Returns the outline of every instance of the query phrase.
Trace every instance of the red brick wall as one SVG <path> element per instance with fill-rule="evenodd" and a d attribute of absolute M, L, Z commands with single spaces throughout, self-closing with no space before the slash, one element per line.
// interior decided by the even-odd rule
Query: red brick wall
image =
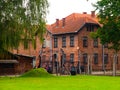
<path fill-rule="evenodd" d="M 42 56 L 46 56 L 46 59 L 41 61 L 50 60 L 51 52 L 52 54 L 52 59 L 54 59 L 53 55 L 57 53 L 58 54 L 58 58 L 59 62 L 61 59 L 61 53 L 60 49 L 62 48 L 63 49 L 63 50 L 66 55 L 66 58 L 69 62 L 70 58 L 70 53 L 74 53 L 74 61 L 78 61 L 78 48 L 77 50 L 78 46 L 81 53 L 80 54 L 80 61 L 81 65 L 85 65 L 83 66 L 87 67 L 87 64 L 83 64 L 83 54 L 86 53 L 87 53 L 89 57 L 90 55 L 90 59 L 92 62 L 92 69 L 95 70 L 102 70 L 102 45 L 100 43 L 100 39 L 99 41 L 98 48 L 94 48 L 93 45 L 93 40 L 90 36 L 90 32 L 88 31 L 87 31 L 86 27 L 83 27 L 82 30 L 80 30 L 77 34 L 73 34 L 75 36 L 74 39 L 74 47 L 70 47 L 70 36 L 71 34 L 65 34 L 66 36 L 66 48 L 63 48 L 62 47 L 62 35 L 57 35 L 58 37 L 58 48 L 54 48 L 54 39 L 53 37 L 55 36 L 52 36 L 52 52 L 50 48 L 51 47 L 44 48 L 43 51 Z M 33 48 L 31 44 L 30 45 L 29 49 L 25 50 L 23 46 L 21 44 L 20 47 L 17 52 L 17 50 L 12 51 L 15 53 L 29 55 L 33 55 L 31 56 L 35 55 L 36 57 L 36 64 L 38 67 L 39 63 L 39 51 L 42 49 L 41 44 L 38 38 L 36 38 L 37 44 L 36 42 L 36 46 L 37 46 L 35 50 Z M 108 59 L 108 64 L 106 64 L 106 69 L 108 70 L 112 70 L 113 55 L 113 51 L 109 50 L 106 47 L 105 50 L 104 50 L 107 55 L 108 53 L 109 58 Z M 88 38 L 88 47 L 84 48 L 83 47 L 83 39 L 82 41 L 83 36 L 87 36 Z M 98 53 L 99 58 L 98 59 L 98 64 L 94 64 L 93 55 L 94 53 Z M 50 40 L 51 38 L 50 32 L 49 34 L 48 32 L 46 36 L 46 33 L 45 36 L 44 36 L 46 40 Z M 118 61 L 117 68 L 118 69 L 120 69 L 120 61 L 119 63 Z M 97 30 L 97 27 L 95 27 L 95 30 Z M 117 57 L 119 58 L 119 56 Z M 119 59 L 117 60 L 119 61 Z"/>
<path fill-rule="evenodd" d="M 33 67 L 33 63 L 32 65 L 33 61 L 33 58 L 26 57 L 22 56 L 20 56 L 18 60 L 19 63 L 16 65 L 15 70 L 17 74 L 21 74 L 26 72 L 32 69 Z"/>
<path fill-rule="evenodd" d="M 53 54 L 58 53 L 58 58 L 59 62 L 61 58 L 61 53 L 60 49 L 63 49 L 64 53 L 66 54 L 67 60 L 70 60 L 70 53 L 74 53 L 74 56 L 75 60 L 74 58 L 75 61 L 79 59 L 76 59 L 79 57 L 76 56 L 77 52 L 78 40 L 78 38 L 76 34 L 74 35 L 73 33 L 74 37 L 74 47 L 70 47 L 70 35 L 72 34 L 66 34 L 66 46 L 64 49 L 62 46 L 62 35 L 58 36 L 58 48 L 54 48 L 54 40 L 52 40 L 53 42 Z"/>
<path fill-rule="evenodd" d="M 64 35 L 57 35 L 58 39 L 58 48 L 54 48 L 54 38 L 52 38 L 52 55 L 57 54 L 58 56 L 57 60 L 58 59 L 59 62 L 61 59 L 61 50 L 60 52 L 61 47 L 66 55 L 66 58 L 69 62 L 70 58 L 70 53 L 74 53 L 74 60 L 75 62 L 77 61 L 78 63 L 78 48 L 77 50 L 78 46 L 81 53 L 80 54 L 80 62 L 82 66 L 83 64 L 86 68 L 87 71 L 87 64 L 84 64 L 83 61 L 83 54 L 86 53 L 88 54 L 88 57 L 90 57 L 90 65 L 92 65 L 92 69 L 95 70 L 102 70 L 103 63 L 102 58 L 102 44 L 101 46 L 99 38 L 98 40 L 98 48 L 94 48 L 93 45 L 93 40 L 90 36 L 90 32 L 88 31 L 87 31 L 86 27 L 83 27 L 82 30 L 79 31 L 78 34 L 74 34 L 75 38 L 74 36 L 74 47 L 70 47 L 70 35 L 72 34 L 65 34 L 66 36 L 66 47 L 64 48 L 62 48 L 62 40 L 62 36 Z M 106 70 L 112 70 L 112 67 L 113 57 L 110 57 L 113 55 L 113 51 L 109 50 L 106 47 L 104 50 L 106 55 L 107 53 L 108 55 L 108 64 L 105 65 Z M 84 48 L 83 45 L 83 39 L 82 41 L 83 36 L 87 36 L 88 38 L 88 47 Z M 94 64 L 94 60 L 93 55 L 94 53 L 98 53 L 98 64 Z M 45 57 L 50 57 L 50 54 L 46 53 L 43 54 L 47 56 Z M 118 62 L 119 64 L 117 64 L 117 69 L 120 69 L 119 67 L 120 67 L 120 62 Z M 97 30 L 97 26 L 95 26 L 95 31 Z M 47 47 L 46 50 L 49 50 Z"/>
<path fill-rule="evenodd" d="M 36 49 L 34 49 L 34 48 L 31 41 L 29 42 L 28 49 L 25 49 L 23 43 L 21 43 L 18 49 L 15 49 L 11 51 L 15 54 L 27 55 L 30 56 L 36 56 L 36 66 L 38 66 L 39 62 L 39 52 L 41 48 L 42 45 L 38 37 L 36 37 Z"/>
<path fill-rule="evenodd" d="M 92 67 L 94 70 L 97 66 L 98 68 L 101 67 L 102 69 L 102 45 L 100 44 L 100 40 L 98 40 L 99 44 L 98 42 L 98 48 L 94 48 L 93 44 L 93 40 L 90 36 L 90 32 L 89 30 L 88 32 L 86 27 L 82 27 L 84 28 L 78 33 L 78 37 L 79 41 L 78 39 L 79 43 L 79 47 L 81 52 L 81 58 L 80 56 L 81 64 L 84 65 L 83 63 L 83 54 L 86 53 L 87 53 L 89 58 L 90 58 L 91 61 L 92 59 Z M 83 37 L 86 36 L 88 37 L 88 47 L 83 47 Z M 98 60 L 98 64 L 95 65 L 93 59 L 93 55 L 94 53 L 98 53 L 98 58 L 99 56 Z M 96 30 L 97 28 L 98 27 L 93 28 Z M 86 68 L 87 66 L 87 64 L 85 64 Z"/>
<path fill-rule="evenodd" d="M 102 56 L 102 45 L 100 44 L 100 40 L 98 40 L 99 44 L 98 42 L 98 48 L 94 48 L 93 45 L 93 40 L 90 36 L 90 32 L 86 30 L 86 27 L 85 27 L 79 32 L 78 37 L 79 45 L 81 53 L 81 54 L 86 53 L 91 57 L 92 65 L 92 69 L 95 70 L 101 70 L 102 68 L 103 63 L 102 58 L 103 54 Z M 104 53 L 107 54 L 108 54 L 108 64 L 105 65 L 106 70 L 112 70 L 113 56 L 113 50 L 107 49 L 109 48 L 104 48 Z M 82 38 L 83 36 L 87 36 L 88 38 L 88 47 L 84 48 L 83 46 L 83 42 Z M 98 64 L 94 64 L 93 54 L 95 53 L 98 53 Z M 116 66 L 117 69 L 120 69 L 119 66 L 120 68 L 119 55 L 118 57 L 118 64 Z M 82 56 L 80 57 L 81 63 L 82 65 L 83 63 L 83 57 Z M 97 26 L 95 29 L 96 32 L 97 28 Z M 86 66 L 87 68 L 87 65 Z"/>

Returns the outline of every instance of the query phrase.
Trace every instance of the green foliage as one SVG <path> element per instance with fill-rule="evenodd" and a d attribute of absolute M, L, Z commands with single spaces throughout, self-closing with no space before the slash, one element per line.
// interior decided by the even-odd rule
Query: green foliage
<path fill-rule="evenodd" d="M 98 38 L 98 36 L 97 32 L 91 32 L 90 35 L 91 38 L 94 39 Z"/>
<path fill-rule="evenodd" d="M 46 70 L 42 68 L 37 68 L 39 69 L 33 69 L 27 72 L 20 76 L 21 77 L 53 77 L 53 75 L 49 74 Z"/>
<path fill-rule="evenodd" d="M 16 48 L 18 47 L 22 39 L 26 46 L 28 44 L 25 44 L 29 42 L 30 39 L 32 42 L 34 46 L 35 44 L 34 45 L 35 39 L 36 34 L 42 41 L 43 36 L 43 32 L 44 33 L 46 29 L 45 26 L 46 20 L 46 16 L 48 5 L 48 4 L 47 0 L 1 0 L 0 3 L 0 50 L 3 49 Z M 27 46 L 26 47 L 27 49 Z"/>
<path fill-rule="evenodd" d="M 94 5 L 96 8 L 97 11 L 98 9 L 98 17 L 100 18 L 100 22 L 103 26 L 97 31 L 97 34 L 100 39 L 102 44 L 108 43 L 110 44 L 110 48 L 115 50 L 115 52 L 118 52 L 120 49 L 120 36 L 119 38 L 120 32 L 120 9 L 119 10 L 120 6 L 120 1 L 118 0 L 100 0 Z"/>

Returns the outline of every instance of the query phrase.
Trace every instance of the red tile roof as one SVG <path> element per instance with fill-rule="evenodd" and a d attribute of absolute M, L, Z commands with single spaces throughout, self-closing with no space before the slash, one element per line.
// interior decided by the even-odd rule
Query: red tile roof
<path fill-rule="evenodd" d="M 49 26 L 48 23 L 46 26 L 47 30 L 51 32 L 52 28 L 50 24 Z"/>
<path fill-rule="evenodd" d="M 100 25 L 98 21 L 95 17 L 91 17 L 91 15 L 89 14 L 84 14 L 74 13 L 70 15 L 65 18 L 65 24 L 63 27 L 63 19 L 58 21 L 58 23 L 56 24 L 56 21 L 54 24 L 47 26 L 47 28 L 51 33 L 56 34 L 60 34 L 71 33 L 75 33 L 79 31 L 86 23 L 91 23 L 95 24 Z M 58 25 L 59 26 L 55 26 L 57 25 Z"/>

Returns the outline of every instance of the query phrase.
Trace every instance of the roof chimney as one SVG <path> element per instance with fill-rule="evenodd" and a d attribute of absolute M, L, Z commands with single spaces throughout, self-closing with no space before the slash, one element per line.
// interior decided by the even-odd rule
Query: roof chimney
<path fill-rule="evenodd" d="M 83 14 L 87 14 L 87 12 L 83 12 Z"/>
<path fill-rule="evenodd" d="M 60 26 L 59 25 L 59 19 L 56 19 L 56 27 Z"/>
<path fill-rule="evenodd" d="M 95 11 L 91 11 L 91 17 L 95 18 Z"/>
<path fill-rule="evenodd" d="M 63 18 L 62 21 L 62 27 L 66 26 L 65 25 L 65 18 Z"/>

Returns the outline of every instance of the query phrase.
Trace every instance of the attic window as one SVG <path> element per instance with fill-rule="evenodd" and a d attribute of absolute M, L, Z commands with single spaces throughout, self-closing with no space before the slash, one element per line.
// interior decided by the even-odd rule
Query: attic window
<path fill-rule="evenodd" d="M 94 25 L 90 24 L 87 24 L 86 27 L 87 31 L 92 32 L 94 32 Z"/>

